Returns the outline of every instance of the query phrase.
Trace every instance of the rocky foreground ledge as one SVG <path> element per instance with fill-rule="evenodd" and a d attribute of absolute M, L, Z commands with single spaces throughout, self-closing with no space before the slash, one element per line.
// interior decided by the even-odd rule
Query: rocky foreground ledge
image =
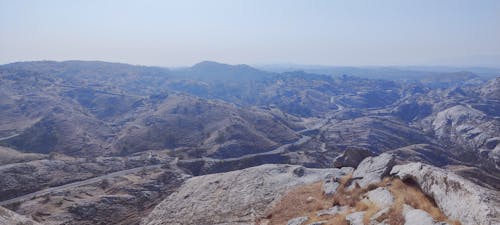
<path fill-rule="evenodd" d="M 264 215 L 267 208 L 289 190 L 295 187 L 320 181 L 328 177 L 334 177 L 339 178 L 348 174 L 352 169 L 348 168 L 342 169 L 310 169 L 300 166 L 268 164 L 241 170 L 224 173 L 194 177 L 188 180 L 174 193 L 157 206 L 154 210 L 142 223 L 147 225 L 164 224 L 230 224 L 234 225 L 253 224 Z"/>
<path fill-rule="evenodd" d="M 500 209 L 499 192 L 482 187 L 448 171 L 420 163 L 411 163 L 403 165 L 394 165 L 394 156 L 387 154 L 374 157 L 367 157 L 355 169 L 348 167 L 337 169 L 313 169 L 289 165 L 265 165 L 224 173 L 194 177 L 188 180 L 174 193 L 158 205 L 150 215 L 142 221 L 142 225 L 177 224 L 198 224 L 237 225 L 256 224 L 319 225 L 323 224 L 370 225 L 392 225 L 397 224 L 414 225 L 491 225 L 500 224 Z"/>

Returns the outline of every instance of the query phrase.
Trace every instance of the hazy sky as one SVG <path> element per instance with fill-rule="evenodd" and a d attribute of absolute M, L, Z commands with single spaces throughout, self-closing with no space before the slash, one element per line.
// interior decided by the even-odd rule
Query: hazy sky
<path fill-rule="evenodd" d="M 500 0 L 411 0 L 387 1 L 377 0 L 355 1 L 351 0 L 335 1 L 249 0 L 245 1 L 233 0 L 168 1 L 84 0 L 35 0 L 31 1 L 17 0 L 0 0 L 0 64 L 17 61 L 36 60 L 68 60 L 72 59 L 99 60 L 137 64 L 167 66 L 185 66 L 204 60 L 213 60 L 227 63 L 266 64 L 284 63 L 338 65 L 465 65 L 500 65 Z"/>

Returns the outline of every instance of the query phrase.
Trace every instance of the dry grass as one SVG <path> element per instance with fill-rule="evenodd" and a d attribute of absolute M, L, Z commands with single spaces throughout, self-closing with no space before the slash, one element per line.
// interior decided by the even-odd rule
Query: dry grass
<path fill-rule="evenodd" d="M 365 211 L 365 213 L 363 221 L 366 225 L 367 224 L 370 222 L 370 218 L 380 210 L 380 208 L 374 204 L 368 201 L 361 201 L 357 204 L 356 209 L 356 211 Z"/>
<path fill-rule="evenodd" d="M 361 199 L 362 195 L 367 191 L 362 189 L 356 184 L 355 188 L 351 190 L 348 190 L 348 186 L 351 184 L 352 176 L 351 174 L 348 175 L 340 179 L 340 184 L 336 192 L 333 197 L 333 205 L 339 205 L 346 206 L 355 207 Z"/>
<path fill-rule="evenodd" d="M 393 207 L 395 206 L 391 207 L 388 213 L 384 215 L 380 218 L 378 219 L 380 223 L 381 222 L 386 219 L 387 219 L 387 223 L 390 225 L 403 225 L 405 222 L 404 216 L 403 216 L 401 207 Z"/>
<path fill-rule="evenodd" d="M 45 158 L 47 157 L 46 155 L 33 153 L 25 153 L 9 148 L 0 146 L 0 165 L 2 165 L 21 162 L 26 162 Z"/>
<path fill-rule="evenodd" d="M 328 219 L 326 225 L 349 225 L 348 221 L 345 219 L 346 215 L 345 214 L 341 214 L 336 216 L 332 218 L 330 218 Z"/>
<path fill-rule="evenodd" d="M 437 206 L 435 202 L 428 196 L 423 193 L 414 183 L 410 182 L 404 182 L 400 179 L 386 178 L 383 182 L 389 189 L 394 196 L 395 200 L 394 204 L 390 210 L 400 214 L 404 203 L 414 208 L 423 210 L 430 214 L 435 220 L 440 221 L 445 221 L 451 224 L 456 225 L 460 225 L 459 221 L 453 221 L 448 219 L 441 211 Z M 395 225 L 400 223 L 390 223 L 391 225 Z"/>
<path fill-rule="evenodd" d="M 414 208 L 423 210 L 427 212 L 437 221 L 444 221 L 454 225 L 460 225 L 459 222 L 450 220 L 441 212 L 432 199 L 427 196 L 414 184 L 410 182 L 403 182 L 402 180 L 393 178 L 386 178 L 381 182 L 363 189 L 358 186 L 348 189 L 352 181 L 350 174 L 340 179 L 340 185 L 333 197 L 329 197 L 323 196 L 321 188 L 322 184 L 321 182 L 303 186 L 294 189 L 285 195 L 267 214 L 266 220 L 269 221 L 269 225 L 278 225 L 286 224 L 288 220 L 298 217 L 305 216 L 309 217 L 308 223 L 319 221 L 327 221 L 326 225 L 347 225 L 348 223 L 345 218 L 347 214 L 358 211 L 365 211 L 364 224 L 369 224 L 370 218 L 380 210 L 379 207 L 367 200 L 364 200 L 365 193 L 379 187 L 385 187 L 392 193 L 395 199 L 394 204 L 390 207 L 388 212 L 378 218 L 378 222 L 386 221 L 389 225 L 403 225 L 405 221 L 402 213 L 402 209 L 404 204 L 410 205 Z M 332 215 L 316 216 L 316 212 L 320 210 L 329 208 L 336 205 L 345 206 L 349 206 L 353 209 L 343 214 Z M 308 197 L 314 198 L 312 202 L 307 202 Z"/>
<path fill-rule="evenodd" d="M 279 203 L 277 203 L 267 215 L 266 218 L 270 220 L 270 225 L 279 225 L 286 224 L 288 220 L 314 212 L 331 207 L 331 201 L 322 195 L 321 188 L 322 184 L 321 181 L 316 183 L 299 187 L 292 190 L 284 196 Z M 314 198 L 314 200 L 310 202 L 307 201 L 308 196 Z"/>
<path fill-rule="evenodd" d="M 432 199 L 428 197 L 415 186 L 403 182 L 399 179 L 392 179 L 390 183 L 389 189 L 396 199 L 395 203 L 397 207 L 401 207 L 405 204 L 409 205 L 415 208 L 421 209 L 428 212 L 434 219 L 441 221 L 445 219 L 446 217 L 439 209 L 435 204 Z"/>

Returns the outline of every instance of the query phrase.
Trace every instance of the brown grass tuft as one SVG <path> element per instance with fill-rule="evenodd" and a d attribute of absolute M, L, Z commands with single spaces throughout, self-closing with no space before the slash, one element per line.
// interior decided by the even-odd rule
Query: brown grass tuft
<path fill-rule="evenodd" d="M 456 221 L 449 220 L 441 211 L 437 206 L 433 199 L 423 193 L 418 186 L 414 183 L 410 181 L 403 182 L 402 180 L 398 179 L 389 178 L 385 180 L 389 189 L 395 198 L 395 202 L 391 209 L 389 219 L 389 225 L 395 225 L 404 224 L 400 220 L 404 221 L 404 218 L 402 218 L 402 213 L 403 203 L 411 206 L 414 208 L 423 210 L 430 214 L 435 220 L 440 221 L 445 221 L 451 224 L 456 225 L 460 225 L 460 222 Z M 401 215 L 401 219 L 400 217 L 396 215 Z"/>
<path fill-rule="evenodd" d="M 402 213 L 402 208 L 400 207 L 391 207 L 388 213 L 384 215 L 385 217 L 386 218 L 382 217 L 380 222 L 384 220 L 385 219 L 387 219 L 388 224 L 391 225 L 404 225 L 405 221 L 404 217 Z"/>
<path fill-rule="evenodd" d="M 393 179 L 391 183 L 392 184 L 389 189 L 396 199 L 396 204 L 401 207 L 403 203 L 410 205 L 414 208 L 421 209 L 428 212 L 434 219 L 441 221 L 445 219 L 446 217 L 439 209 L 435 204 L 434 201 L 427 196 L 422 192 L 417 187 L 410 183 L 405 183 L 399 179 Z"/>
<path fill-rule="evenodd" d="M 348 221 L 345 218 L 346 215 L 338 215 L 332 218 L 327 221 L 326 225 L 349 225 Z"/>
<path fill-rule="evenodd" d="M 270 225 L 276 224 L 277 225 L 286 224 L 288 220 L 292 219 L 296 217 L 305 216 L 310 213 L 325 209 L 331 207 L 331 200 L 323 196 L 321 189 L 322 185 L 322 182 L 318 182 L 313 184 L 302 186 L 294 189 L 287 193 L 271 210 L 267 215 L 266 218 L 270 220 Z M 315 199 L 310 202 L 305 201 L 309 196 Z"/>

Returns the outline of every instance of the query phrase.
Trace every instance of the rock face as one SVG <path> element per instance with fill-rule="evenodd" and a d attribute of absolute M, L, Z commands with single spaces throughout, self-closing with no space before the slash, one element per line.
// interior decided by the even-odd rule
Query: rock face
<path fill-rule="evenodd" d="M 376 157 L 370 157 L 366 158 L 360 163 L 358 167 L 353 173 L 352 177 L 355 181 L 360 187 L 365 188 L 372 184 L 377 183 L 381 181 L 383 176 L 388 175 L 395 161 L 395 157 L 393 155 L 384 153 Z"/>
<path fill-rule="evenodd" d="M 410 163 L 410 164 L 394 166 L 390 173 L 404 180 L 409 179 L 413 180 L 419 185 L 423 192 L 433 198 L 438 206 L 443 212 L 447 216 L 451 219 L 459 220 L 463 225 L 487 225 L 500 224 L 500 193 L 479 186 L 471 182 L 466 180 L 451 172 L 438 168 L 420 163 Z"/>
<path fill-rule="evenodd" d="M 0 207 L 0 225 L 40 225 L 40 224 L 36 222 L 25 217 L 15 213 L 2 207 Z"/>
<path fill-rule="evenodd" d="M 497 152 L 490 152 L 499 142 L 492 139 L 498 138 L 500 128 L 495 120 L 489 120 L 486 114 L 478 110 L 461 105 L 456 105 L 438 113 L 432 124 L 432 126 L 436 136 L 445 143 L 455 143 L 465 147 L 467 149 L 485 152 L 481 154 L 490 154 L 490 158 L 498 159 L 500 155 L 493 155 Z"/>
<path fill-rule="evenodd" d="M 174 224 L 233 224 L 237 225 L 254 224 L 257 218 L 262 218 L 267 207 L 292 187 L 319 181 L 328 176 L 340 177 L 345 175 L 344 171 L 337 169 L 308 169 L 300 166 L 282 165 L 263 165 L 242 170 L 219 174 L 208 175 L 191 178 L 174 193 L 157 206 L 149 216 L 143 220 L 143 225 Z"/>

